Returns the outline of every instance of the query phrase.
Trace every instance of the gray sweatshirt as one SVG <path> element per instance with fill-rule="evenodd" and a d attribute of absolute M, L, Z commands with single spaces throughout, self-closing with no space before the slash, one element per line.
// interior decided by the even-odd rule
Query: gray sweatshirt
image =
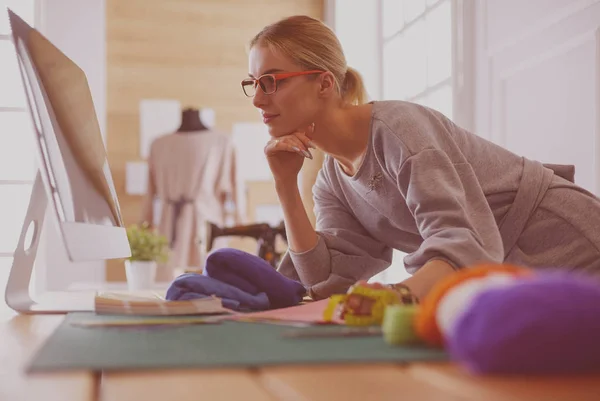
<path fill-rule="evenodd" d="M 332 157 L 327 156 L 313 188 L 318 242 L 314 248 L 304 253 L 287 252 L 278 269 L 285 276 L 301 281 L 315 298 L 323 298 L 335 293 L 343 293 L 358 280 L 369 278 L 390 266 L 394 248 L 407 253 L 404 263 L 408 272 L 413 273 L 428 261 L 440 259 L 457 268 L 484 262 L 503 262 L 519 238 L 530 216 L 550 186 L 569 183 L 540 163 L 527 160 L 457 126 L 440 113 L 422 106 L 402 101 L 379 101 L 373 103 L 370 135 L 367 152 L 356 174 L 350 178 Z M 520 207 L 513 207 L 518 194 Z"/>

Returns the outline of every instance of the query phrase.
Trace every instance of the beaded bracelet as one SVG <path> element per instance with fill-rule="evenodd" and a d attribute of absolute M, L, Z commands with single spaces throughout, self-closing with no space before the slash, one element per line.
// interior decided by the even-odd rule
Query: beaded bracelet
<path fill-rule="evenodd" d="M 388 287 L 396 292 L 400 295 L 400 303 L 408 305 L 418 304 L 419 302 L 418 298 L 413 294 L 409 287 L 402 283 L 397 283 L 395 284 L 389 284 Z"/>

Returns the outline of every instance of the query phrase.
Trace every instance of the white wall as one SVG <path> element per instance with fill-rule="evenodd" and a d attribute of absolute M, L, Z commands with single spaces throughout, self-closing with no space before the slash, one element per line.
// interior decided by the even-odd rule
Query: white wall
<path fill-rule="evenodd" d="M 106 62 L 105 29 L 105 0 L 41 0 L 40 30 L 48 39 L 84 70 L 88 80 L 103 137 L 106 138 Z M 36 265 L 36 291 L 66 289 L 72 282 L 105 282 L 105 262 L 81 263 L 73 263 L 69 261 L 60 241 L 54 219 L 47 216 L 43 233 L 43 239 L 39 253 L 43 258 L 43 263 Z"/>
<path fill-rule="evenodd" d="M 475 83 L 474 120 L 477 133 L 521 155 L 544 162 L 572 164 L 576 166 L 575 182 L 589 190 L 600 195 L 600 121 L 598 112 L 600 104 L 600 0 L 482 0 L 475 3 L 474 24 L 476 42 L 474 79 Z"/>

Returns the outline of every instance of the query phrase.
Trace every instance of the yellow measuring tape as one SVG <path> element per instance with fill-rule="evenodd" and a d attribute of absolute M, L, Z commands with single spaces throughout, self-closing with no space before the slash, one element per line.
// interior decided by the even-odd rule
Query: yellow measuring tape
<path fill-rule="evenodd" d="M 348 298 L 352 295 L 358 295 L 372 299 L 374 302 L 370 315 L 359 315 L 355 314 L 351 311 L 347 311 L 344 315 L 343 320 L 347 325 L 356 326 L 381 325 L 383 321 L 386 307 L 389 305 L 399 304 L 400 302 L 396 293 L 388 288 L 379 289 L 366 287 L 358 285 L 353 287 L 348 294 L 331 296 L 328 304 L 324 312 L 324 320 L 328 322 L 332 321 L 339 305 L 347 302 Z"/>

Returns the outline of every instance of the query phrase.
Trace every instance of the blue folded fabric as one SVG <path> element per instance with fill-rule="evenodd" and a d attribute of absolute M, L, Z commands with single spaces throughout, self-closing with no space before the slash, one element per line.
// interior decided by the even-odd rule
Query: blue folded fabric
<path fill-rule="evenodd" d="M 224 307 L 234 310 L 241 311 L 256 311 L 265 310 L 270 308 L 269 300 L 267 296 L 264 292 L 259 292 L 252 294 L 246 292 L 236 287 L 222 282 L 213 278 L 196 273 L 185 273 L 176 278 L 168 288 L 165 299 L 170 300 L 187 300 L 208 297 L 214 295 L 221 298 Z"/>
<path fill-rule="evenodd" d="M 300 303 L 306 293 L 305 287 L 300 283 L 284 276 L 278 272 L 267 262 L 259 257 L 237 249 L 229 248 L 223 248 L 214 251 L 208 255 L 203 274 L 235 287 L 251 295 L 266 294 L 269 300 L 270 308 L 282 308 L 296 305 Z"/>

